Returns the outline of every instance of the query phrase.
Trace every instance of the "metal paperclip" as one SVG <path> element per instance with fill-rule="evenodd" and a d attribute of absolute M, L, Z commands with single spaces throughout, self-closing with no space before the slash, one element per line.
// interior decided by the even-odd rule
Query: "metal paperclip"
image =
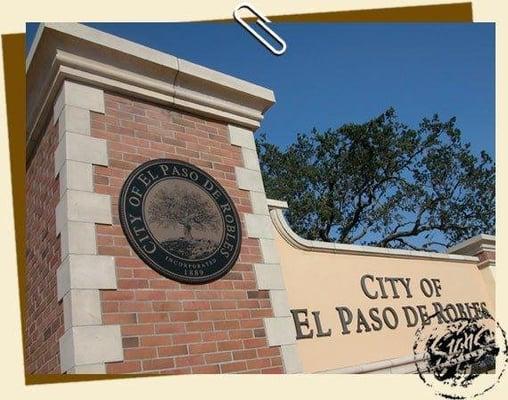
<path fill-rule="evenodd" d="M 266 25 L 266 23 L 271 23 L 271 21 L 266 17 L 262 15 L 251 5 L 247 3 L 242 3 L 234 10 L 233 15 L 236 21 L 239 23 L 249 32 L 260 42 L 266 47 L 274 54 L 278 56 L 283 54 L 286 50 L 287 46 L 284 40 Z M 243 7 L 251 11 L 254 15 L 258 17 L 256 23 L 259 25 L 275 39 L 282 47 L 278 50 L 276 49 L 269 43 L 257 32 L 244 21 L 240 17 L 238 13 Z"/>

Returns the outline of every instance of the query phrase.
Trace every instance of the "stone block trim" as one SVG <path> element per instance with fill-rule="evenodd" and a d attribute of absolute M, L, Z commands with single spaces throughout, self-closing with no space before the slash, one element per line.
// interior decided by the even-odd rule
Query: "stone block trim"
<path fill-rule="evenodd" d="M 275 318 L 276 317 L 283 317 L 290 316 L 289 306 L 288 299 L 287 291 L 284 289 L 280 290 L 270 290 L 269 293 L 270 298 Z"/>
<path fill-rule="evenodd" d="M 99 289 L 115 289 L 117 284 L 115 267 L 113 257 L 98 255 L 95 224 L 112 224 L 111 196 L 94 192 L 93 165 L 108 166 L 108 153 L 106 140 L 91 137 L 91 112 L 105 113 L 103 90 L 65 80 L 53 108 L 53 120 L 58 123 L 58 134 L 59 142 L 54 153 L 54 174 L 59 178 L 60 200 L 55 209 L 55 221 L 56 235 L 60 237 L 62 261 L 56 272 L 57 299 L 63 303 L 64 334 L 59 338 L 60 368 L 62 373 L 106 373 L 105 362 L 123 360 L 123 351 L 119 325 L 102 326 L 102 315 Z"/>
<path fill-rule="evenodd" d="M 74 326 L 93 325 L 101 325 L 102 321 L 101 316 L 100 302 L 98 290 L 80 289 L 69 290 L 63 298 L 64 314 L 64 325 L 66 330 Z"/>
<path fill-rule="evenodd" d="M 76 365 L 68 371 L 68 373 L 73 374 L 105 374 L 106 372 L 106 368 L 104 363 L 98 363 L 96 364 Z"/>
<path fill-rule="evenodd" d="M 61 251 L 61 260 L 65 260 L 70 254 L 83 255 L 92 255 L 97 253 L 96 244 L 95 225 L 94 223 L 71 221 L 67 221 L 67 223 L 63 225 L 60 231 Z"/>
<path fill-rule="evenodd" d="M 89 127 L 83 127 L 86 113 L 85 110 L 101 113 L 105 113 L 103 90 L 70 81 L 64 81 L 61 89 L 56 101 L 53 109 L 54 113 L 53 120 L 58 121 L 62 112 L 68 105 L 74 108 L 74 116 L 78 116 L 78 120 L 73 120 L 72 115 L 70 119 L 65 116 L 62 122 L 64 126 L 60 127 L 60 131 L 64 130 L 68 132 L 68 128 L 74 128 L 77 126 L 81 126 L 83 130 L 89 133 Z M 76 107 L 82 111 L 75 111 Z"/>
<path fill-rule="evenodd" d="M 62 372 L 66 372 L 77 366 L 84 366 L 92 364 L 101 364 L 104 360 L 111 361 L 119 361 L 123 359 L 123 352 L 121 339 L 120 327 L 112 325 L 106 326 L 100 324 L 95 326 L 86 326 L 72 327 L 66 330 L 60 341 L 61 367 Z"/>
<path fill-rule="evenodd" d="M 263 290 L 286 290 L 283 279 L 280 265 L 276 264 L 257 264 L 254 266 L 258 289 Z"/>
<path fill-rule="evenodd" d="M 272 226 L 270 217 L 266 215 L 250 214 L 245 214 L 246 222 L 247 235 L 252 238 L 257 238 L 274 239 Z"/>
<path fill-rule="evenodd" d="M 76 107 L 71 105 L 67 105 L 60 111 L 59 122 L 59 139 L 60 141 L 66 132 L 74 133 L 90 136 L 90 114 L 88 109 Z"/>
<path fill-rule="evenodd" d="M 267 200 L 266 196 L 264 192 L 251 192 L 253 191 L 249 192 L 253 211 L 254 214 L 261 215 L 269 215 L 268 208 Z"/>
<path fill-rule="evenodd" d="M 245 168 L 239 167 L 235 167 L 236 178 L 238 183 L 238 187 L 241 189 L 253 192 L 259 192 L 264 193 L 264 188 L 262 178 L 260 171 L 256 170 L 252 170 Z"/>
<path fill-rule="evenodd" d="M 259 240 L 261 247 L 264 262 L 268 264 L 280 264 L 280 259 L 277 247 L 274 239 L 270 239 L 260 238 Z"/>
<path fill-rule="evenodd" d="M 255 149 L 251 149 L 245 148 L 242 147 L 242 155 L 244 163 L 245 168 L 253 170 L 260 170 L 260 167 L 258 158 L 257 153 Z"/>
<path fill-rule="evenodd" d="M 233 125 L 228 125 L 230 141 L 232 145 L 233 145 L 252 150 L 256 149 L 254 137 L 253 132 L 247 129 Z"/>
<path fill-rule="evenodd" d="M 290 345 L 296 343 L 296 333 L 293 321 L 291 317 L 277 317 L 273 318 L 265 318 L 264 321 L 265 328 L 270 346 Z"/>
<path fill-rule="evenodd" d="M 113 257 L 97 255 L 74 255 L 70 254 L 61 264 L 57 271 L 57 291 L 59 300 L 63 298 L 68 292 L 74 289 L 116 289 L 116 277 Z"/>
<path fill-rule="evenodd" d="M 59 171 L 60 191 L 61 195 L 65 193 L 67 189 L 72 190 L 89 192 L 93 192 L 92 165 L 89 163 L 81 162 L 70 160 L 66 160 L 65 165 L 62 165 Z"/>
<path fill-rule="evenodd" d="M 108 165 L 108 160 L 106 142 L 103 140 L 69 132 L 65 132 L 61 139 L 55 154 L 55 174 L 58 174 L 64 164 L 67 160 L 71 160 L 89 164 L 102 165 Z"/>
<path fill-rule="evenodd" d="M 285 369 L 287 374 L 301 373 L 303 372 L 303 368 L 301 364 L 297 350 L 296 344 L 291 344 L 289 345 L 281 345 L 281 349 L 282 355 L 284 362 Z"/>
<path fill-rule="evenodd" d="M 230 140 L 233 145 L 240 147 L 243 161 L 243 167 L 236 167 L 235 172 L 239 188 L 249 191 L 253 213 L 245 215 L 246 234 L 249 238 L 258 239 L 261 247 L 263 264 L 255 264 L 254 269 L 258 290 L 268 290 L 270 300 L 273 312 L 273 317 L 264 318 L 263 323 L 269 346 L 280 347 L 285 373 L 299 373 L 303 371 L 296 347 L 296 334 L 290 314 L 288 299 L 281 272 L 279 255 L 275 243 L 272 223 L 269 214 L 268 204 L 262 180 L 253 132 L 233 125 L 228 125 Z"/>
<path fill-rule="evenodd" d="M 55 210 L 56 216 L 56 230 L 57 234 L 61 232 L 65 224 L 70 221 L 77 222 L 107 224 L 112 224 L 111 209 L 111 201 L 108 195 L 86 192 L 70 190 L 66 190 Z"/>

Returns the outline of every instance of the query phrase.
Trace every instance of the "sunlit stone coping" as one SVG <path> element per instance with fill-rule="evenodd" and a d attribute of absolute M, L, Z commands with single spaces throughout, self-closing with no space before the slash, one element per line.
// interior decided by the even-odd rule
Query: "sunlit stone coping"
<path fill-rule="evenodd" d="M 471 238 L 452 247 L 448 251 L 448 253 L 455 254 L 472 255 L 476 255 L 482 252 L 495 252 L 495 236 L 491 235 L 481 234 Z"/>
<path fill-rule="evenodd" d="M 332 373 L 341 374 L 358 374 L 371 373 L 394 374 L 406 374 L 417 373 L 419 369 L 422 372 L 427 370 L 427 361 L 428 357 L 424 354 L 420 354 L 416 355 L 412 355 L 391 359 L 384 360 L 347 367 L 322 371 L 318 372 L 319 373 L 334 374 Z"/>
<path fill-rule="evenodd" d="M 264 114 L 275 102 L 274 91 L 257 85 L 132 42 L 80 24 L 72 23 L 45 23 L 40 25 L 26 60 L 27 94 L 27 153 L 28 159 L 44 127 L 63 81 L 68 80 L 167 106 L 223 121 L 253 130 L 259 127 Z"/>
<path fill-rule="evenodd" d="M 270 211 L 270 215 L 275 228 L 284 239 L 294 247 L 307 251 L 336 253 L 339 254 L 354 254 L 372 256 L 379 256 L 399 258 L 424 259 L 459 262 L 478 263 L 478 257 L 462 255 L 431 252 L 391 249 L 376 247 L 316 241 L 304 239 L 292 230 L 284 216 L 284 210 L 288 208 L 287 202 L 269 199 L 267 201 Z"/>

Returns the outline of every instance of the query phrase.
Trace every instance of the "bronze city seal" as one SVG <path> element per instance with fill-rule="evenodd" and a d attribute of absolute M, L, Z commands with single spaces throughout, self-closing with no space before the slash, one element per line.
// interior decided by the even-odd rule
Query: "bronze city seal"
<path fill-rule="evenodd" d="M 241 227 L 238 214 L 232 201 L 222 186 L 208 174 L 195 166 L 178 160 L 164 159 L 157 159 L 142 164 L 129 175 L 122 188 L 119 200 L 119 213 L 121 226 L 130 244 L 138 256 L 153 269 L 165 276 L 184 283 L 205 283 L 221 277 L 231 269 L 239 255 L 241 240 Z"/>

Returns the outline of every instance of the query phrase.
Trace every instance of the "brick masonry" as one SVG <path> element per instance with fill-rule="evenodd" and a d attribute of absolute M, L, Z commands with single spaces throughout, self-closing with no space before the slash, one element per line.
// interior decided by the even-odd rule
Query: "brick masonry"
<path fill-rule="evenodd" d="M 496 257 L 495 256 L 495 252 L 491 251 L 483 251 L 479 253 L 478 252 L 477 256 L 479 259 L 480 263 L 481 263 L 488 260 L 493 261 L 495 261 Z"/>
<path fill-rule="evenodd" d="M 57 292 L 56 270 L 60 264 L 60 239 L 55 236 L 55 208 L 59 201 L 59 179 L 54 176 L 54 155 L 58 142 L 58 127 L 50 120 L 39 144 L 38 150 L 27 166 L 25 182 L 26 186 L 26 258 L 25 281 L 26 285 L 25 328 L 25 341 L 26 373 L 33 374 L 60 373 L 59 350 L 59 337 L 64 333 L 64 324 L 62 303 L 58 301 Z"/>
<path fill-rule="evenodd" d="M 238 188 L 235 176 L 235 167 L 244 167 L 240 147 L 230 145 L 227 125 L 185 113 L 105 92 L 105 114 L 91 112 L 91 136 L 108 140 L 109 167 L 94 166 L 94 192 L 110 195 L 112 200 L 113 225 L 96 225 L 97 250 L 100 255 L 115 256 L 118 290 L 101 290 L 102 324 L 120 324 L 124 353 L 124 361 L 106 364 L 106 373 L 144 373 L 167 374 L 192 373 L 284 373 L 279 346 L 269 348 L 262 320 L 273 316 L 268 290 L 257 290 L 253 264 L 263 262 L 259 240 L 245 237 L 245 214 L 253 213 L 249 192 Z M 241 219 L 244 235 L 239 259 L 231 271 L 218 281 L 203 285 L 185 285 L 163 277 L 144 264 L 135 254 L 125 239 L 118 217 L 118 195 L 125 179 L 140 163 L 157 158 L 171 158 L 190 162 L 212 175 L 226 190 L 235 203 Z"/>

